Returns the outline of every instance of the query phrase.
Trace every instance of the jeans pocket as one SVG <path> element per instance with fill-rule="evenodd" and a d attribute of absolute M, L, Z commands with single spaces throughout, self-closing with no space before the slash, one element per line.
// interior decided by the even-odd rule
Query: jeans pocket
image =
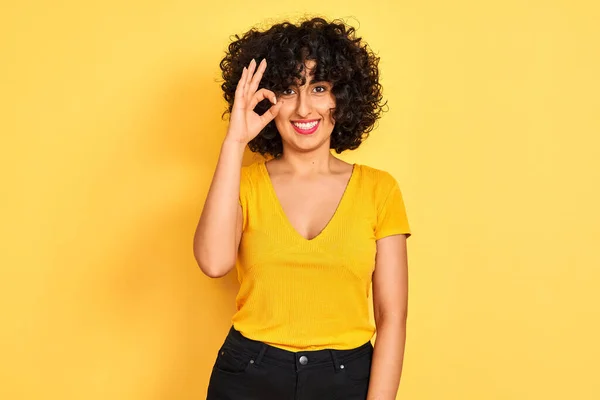
<path fill-rule="evenodd" d="M 251 364 L 253 356 L 228 345 L 223 345 L 220 349 L 215 362 L 214 368 L 221 372 L 229 374 L 241 374 L 245 372 Z"/>
<path fill-rule="evenodd" d="M 368 352 L 360 355 L 360 356 L 349 359 L 342 362 L 344 366 L 344 372 L 345 376 L 348 380 L 357 382 L 364 381 L 368 381 L 370 378 L 370 374 L 372 358 L 372 351 Z"/>

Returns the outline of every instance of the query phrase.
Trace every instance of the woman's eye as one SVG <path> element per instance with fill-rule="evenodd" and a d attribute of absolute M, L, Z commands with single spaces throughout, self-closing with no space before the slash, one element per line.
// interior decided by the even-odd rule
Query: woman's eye
<path fill-rule="evenodd" d="M 282 92 L 283 95 L 289 95 L 293 94 L 293 89 L 288 89 L 290 88 L 286 89 L 283 91 Z"/>
<path fill-rule="evenodd" d="M 318 93 L 322 93 L 328 90 L 327 89 L 325 86 L 317 86 L 316 85 L 315 90 Z"/>

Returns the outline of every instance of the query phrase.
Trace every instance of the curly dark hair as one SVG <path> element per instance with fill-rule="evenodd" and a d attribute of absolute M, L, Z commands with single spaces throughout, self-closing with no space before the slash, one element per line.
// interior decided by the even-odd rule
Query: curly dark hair
<path fill-rule="evenodd" d="M 330 147 L 339 154 L 345 150 L 355 150 L 368 136 L 387 103 L 382 103 L 382 88 L 379 82 L 378 58 L 363 40 L 357 36 L 354 28 L 337 19 L 329 22 L 322 18 L 317 17 L 301 21 L 298 25 L 287 21 L 276 24 L 263 31 L 253 28 L 241 36 L 236 34 L 220 64 L 224 81 L 221 86 L 228 105 L 223 117 L 232 111 L 236 87 L 244 68 L 254 58 L 258 63 L 265 57 L 268 65 L 258 88 L 266 88 L 278 94 L 296 82 L 306 83 L 306 78 L 301 75 L 306 60 L 315 60 L 314 81 L 326 81 L 332 83 L 332 93 L 336 100 L 336 105 L 332 115 L 335 121 Z M 283 154 L 282 140 L 273 120 L 248 144 L 251 151 L 277 158 Z M 261 115 L 272 105 L 268 100 L 262 100 L 254 110 Z"/>

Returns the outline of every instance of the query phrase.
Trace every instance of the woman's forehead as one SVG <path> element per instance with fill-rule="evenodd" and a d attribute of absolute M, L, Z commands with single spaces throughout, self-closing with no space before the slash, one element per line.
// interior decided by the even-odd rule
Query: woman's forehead
<path fill-rule="evenodd" d="M 313 60 L 305 60 L 304 63 L 304 67 L 300 73 L 301 78 L 300 79 L 296 78 L 294 81 L 295 86 L 296 85 L 302 85 L 305 79 L 307 84 L 308 83 L 312 81 L 314 77 L 316 70 L 316 62 Z"/>
<path fill-rule="evenodd" d="M 309 70 L 314 72 L 314 70 L 316 67 L 316 61 L 311 59 L 308 59 L 304 61 L 305 70 Z"/>
<path fill-rule="evenodd" d="M 314 74 L 310 74 L 305 80 L 305 82 L 299 79 L 295 79 L 293 83 L 294 86 L 296 86 L 300 87 L 306 85 L 310 85 L 316 82 L 321 83 L 326 82 L 328 81 L 316 80 L 314 78 Z"/>

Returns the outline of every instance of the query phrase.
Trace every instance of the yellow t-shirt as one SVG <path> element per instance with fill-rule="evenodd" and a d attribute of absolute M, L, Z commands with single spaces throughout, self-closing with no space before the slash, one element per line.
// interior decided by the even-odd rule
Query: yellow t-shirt
<path fill-rule="evenodd" d="M 283 210 L 274 190 L 264 160 L 242 168 L 240 188 L 240 202 L 243 213 L 243 230 L 236 267 L 241 287 L 236 298 L 237 311 L 232 318 L 233 326 L 245 336 L 290 351 L 330 349 L 352 349 L 367 342 L 374 336 L 375 328 L 369 317 L 369 291 L 375 266 L 376 240 L 394 234 L 411 234 L 398 182 L 387 172 L 355 163 L 349 182 L 333 217 L 319 235 L 310 240 L 305 239 L 293 228 Z"/>

